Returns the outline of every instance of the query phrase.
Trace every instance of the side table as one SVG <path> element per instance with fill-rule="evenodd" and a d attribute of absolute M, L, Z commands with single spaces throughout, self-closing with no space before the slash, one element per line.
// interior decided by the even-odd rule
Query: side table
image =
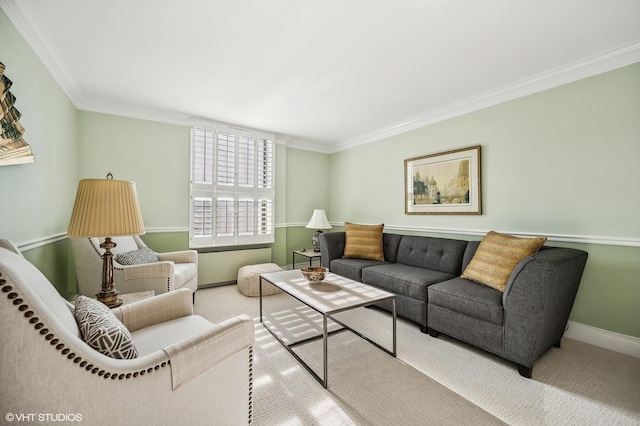
<path fill-rule="evenodd" d="M 145 291 L 130 293 L 123 293 L 119 294 L 119 298 L 123 300 L 123 305 L 135 302 L 151 297 L 155 296 L 155 290 L 148 290 L 150 291 Z"/>
<path fill-rule="evenodd" d="M 151 297 L 155 296 L 155 290 L 148 290 L 150 291 L 145 291 L 129 293 L 121 293 L 117 296 L 124 302 L 120 306 L 131 303 L 135 302 Z M 74 305 L 79 295 L 76 295 L 69 301 Z"/>
<path fill-rule="evenodd" d="M 312 266 L 312 263 L 313 259 L 318 258 L 318 260 L 320 260 L 321 254 L 320 252 L 314 252 L 311 248 L 310 250 L 306 249 L 302 249 L 304 250 L 294 250 L 292 256 L 292 268 L 295 269 L 295 256 L 297 255 L 305 257 L 309 259 L 309 266 Z"/>

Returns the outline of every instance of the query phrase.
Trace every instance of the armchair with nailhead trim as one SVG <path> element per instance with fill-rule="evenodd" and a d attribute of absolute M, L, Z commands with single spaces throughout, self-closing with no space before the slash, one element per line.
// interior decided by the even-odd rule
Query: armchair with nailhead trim
<path fill-rule="evenodd" d="M 112 250 L 114 270 L 113 275 L 115 288 L 121 293 L 133 293 L 154 290 L 156 295 L 182 288 L 189 288 L 193 293 L 194 302 L 198 283 L 197 273 L 198 267 L 198 258 L 196 250 L 189 250 L 161 253 L 148 252 L 154 257 L 153 261 L 139 257 L 137 262 L 135 252 L 148 248 L 139 236 L 112 237 L 117 246 Z M 79 294 L 92 297 L 100 291 L 102 274 L 104 249 L 100 247 L 101 240 L 97 238 L 70 238 L 78 284 Z M 130 264 L 124 264 L 119 261 L 123 255 L 128 255 L 128 259 L 132 260 Z"/>
<path fill-rule="evenodd" d="M 185 289 L 174 291 L 117 308 L 110 311 L 128 330 L 137 350 L 137 357 L 130 359 L 115 359 L 102 353 L 85 343 L 76 319 L 73 305 L 63 299 L 43 274 L 23 256 L 11 242 L 0 239 L 0 384 L 0 413 L 47 413 L 62 414 L 92 425 L 189 424 L 246 424 L 252 421 L 252 372 L 254 333 L 253 319 L 244 314 L 215 324 L 193 313 L 190 290 Z"/>

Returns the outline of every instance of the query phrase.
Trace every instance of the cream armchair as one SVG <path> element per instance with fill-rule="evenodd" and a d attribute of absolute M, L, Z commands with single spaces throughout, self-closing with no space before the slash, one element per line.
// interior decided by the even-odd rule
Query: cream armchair
<path fill-rule="evenodd" d="M 73 314 L 73 306 L 61 297 L 44 275 L 23 257 L 9 241 L 0 240 L 0 384 L 0 413 L 13 416 L 34 416 L 31 421 L 65 423 L 79 422 L 95 425 L 187 424 L 192 425 L 236 425 L 250 423 L 252 414 L 252 366 L 254 335 L 254 322 L 246 314 L 215 324 L 192 313 L 191 292 L 185 288 L 111 310 L 131 332 L 139 356 L 133 359 L 114 359 L 95 350 L 84 342 Z"/>
<path fill-rule="evenodd" d="M 196 251 L 190 250 L 162 253 L 156 253 L 159 262 L 131 265 L 124 265 L 118 262 L 118 255 L 142 249 L 147 247 L 143 241 L 137 236 L 117 237 L 111 239 L 118 245 L 112 250 L 114 270 L 113 274 L 115 287 L 121 293 L 131 293 L 151 290 L 155 290 L 156 295 L 182 288 L 187 288 L 192 291 L 194 300 L 198 282 L 197 276 L 198 258 Z M 69 238 L 72 248 L 79 290 L 80 295 L 93 296 L 100 291 L 103 263 L 102 255 L 106 251 L 100 247 L 101 240 L 97 238 Z"/>

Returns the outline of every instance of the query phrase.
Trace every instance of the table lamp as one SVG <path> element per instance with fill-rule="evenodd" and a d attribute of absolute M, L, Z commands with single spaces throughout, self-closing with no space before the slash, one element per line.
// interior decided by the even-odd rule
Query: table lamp
<path fill-rule="evenodd" d="M 79 182 L 77 193 L 67 234 L 70 237 L 104 237 L 105 241 L 99 246 L 105 250 L 103 257 L 103 267 L 101 291 L 96 295 L 98 300 L 111 308 L 120 306 L 122 302 L 113 283 L 113 263 L 111 250 L 117 245 L 110 238 L 117 236 L 123 236 L 140 235 L 145 233 L 142 215 L 134 182 L 115 180 L 109 172 L 106 179 L 84 179 Z"/>
<path fill-rule="evenodd" d="M 314 248 L 314 252 L 320 252 L 319 236 L 322 232 L 321 229 L 331 229 L 332 227 L 328 220 L 324 209 L 315 209 L 309 222 L 305 227 L 311 229 L 317 229 L 312 238 L 312 243 Z"/>

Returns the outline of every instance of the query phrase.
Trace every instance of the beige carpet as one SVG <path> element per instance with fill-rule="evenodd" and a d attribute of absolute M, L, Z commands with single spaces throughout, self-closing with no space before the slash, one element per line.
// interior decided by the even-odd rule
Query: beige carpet
<path fill-rule="evenodd" d="M 258 425 L 361 425 L 498 424 L 502 422 L 515 425 L 640 425 L 640 360 L 565 338 L 561 349 L 551 349 L 534 367 L 532 380 L 522 378 L 513 364 L 445 336 L 434 339 L 420 332 L 417 325 L 398 319 L 398 359 L 394 358 L 349 332 L 338 333 L 329 339 L 329 387 L 326 391 L 258 322 L 259 299 L 243 297 L 234 285 L 197 291 L 195 311 L 215 322 L 240 313 L 247 313 L 256 319 L 255 371 L 254 378 L 254 423 Z M 271 314 L 265 318 L 275 325 L 286 324 L 292 331 L 287 332 L 278 327 L 285 339 L 297 339 L 319 331 L 322 317 L 308 317 L 308 309 L 290 297 L 282 294 L 265 298 L 263 309 Z M 342 320 L 387 347 L 391 346 L 391 321 L 388 312 L 362 308 L 338 315 Z M 322 350 L 321 341 L 297 347 L 296 352 L 321 375 Z"/>

